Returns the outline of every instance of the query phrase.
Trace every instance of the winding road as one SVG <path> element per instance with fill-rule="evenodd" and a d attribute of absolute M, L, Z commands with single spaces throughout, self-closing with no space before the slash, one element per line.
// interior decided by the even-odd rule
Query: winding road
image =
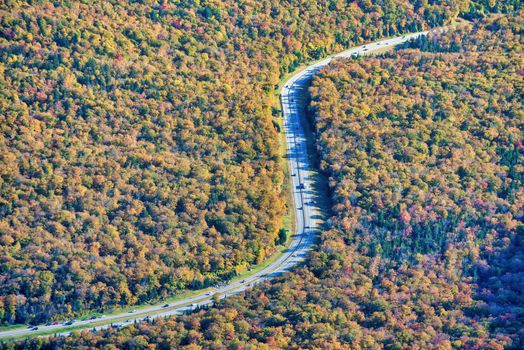
<path fill-rule="evenodd" d="M 51 325 L 39 325 L 37 329 L 33 328 L 15 328 L 0 332 L 0 339 L 29 336 L 43 336 L 53 334 L 67 335 L 72 329 L 98 329 L 123 326 L 147 319 L 176 315 L 198 307 L 212 304 L 215 298 L 223 298 L 237 294 L 263 281 L 274 277 L 285 272 L 306 259 L 309 250 L 313 248 L 316 235 L 322 223 L 321 209 L 318 199 L 319 193 L 314 182 L 315 170 L 308 154 L 306 135 L 304 127 L 306 102 L 305 98 L 310 79 L 316 72 L 330 63 L 333 58 L 349 57 L 368 54 L 386 47 L 400 44 L 410 39 L 428 33 L 423 32 L 384 40 L 353 48 L 318 62 L 300 71 L 288 80 L 283 87 L 281 93 L 285 135 L 293 195 L 296 233 L 292 237 L 290 245 L 281 256 L 265 268 L 240 281 L 235 281 L 228 284 L 176 302 L 143 307 L 129 312 L 123 312 L 93 319 L 77 321 L 71 324 L 62 323 Z"/>

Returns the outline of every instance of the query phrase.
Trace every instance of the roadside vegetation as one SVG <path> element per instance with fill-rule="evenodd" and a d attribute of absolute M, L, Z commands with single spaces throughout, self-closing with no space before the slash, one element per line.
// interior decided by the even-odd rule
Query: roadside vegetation
<path fill-rule="evenodd" d="M 285 211 L 284 178 L 281 166 L 273 89 L 280 77 L 306 61 L 375 38 L 442 25 L 462 11 L 463 4 L 447 1 L 440 4 L 417 1 L 344 2 L 340 1 L 197 1 L 30 1 L 12 0 L 1 3 L 0 8 L 0 324 L 43 322 L 162 299 L 188 289 L 199 289 L 228 279 L 275 253 Z"/>
<path fill-rule="evenodd" d="M 521 325 L 524 321 L 523 191 L 523 59 L 522 15 L 492 17 L 435 34 L 380 57 L 338 60 L 314 77 L 311 89 L 311 108 L 317 133 L 322 170 L 329 176 L 333 202 L 333 213 L 316 252 L 312 252 L 307 265 L 277 280 L 223 301 L 215 308 L 176 318 L 157 320 L 121 329 L 76 333 L 69 337 L 29 340 L 3 347 L 52 349 L 85 348 L 125 349 L 158 348 L 250 348 L 461 349 L 521 349 L 524 343 Z"/>

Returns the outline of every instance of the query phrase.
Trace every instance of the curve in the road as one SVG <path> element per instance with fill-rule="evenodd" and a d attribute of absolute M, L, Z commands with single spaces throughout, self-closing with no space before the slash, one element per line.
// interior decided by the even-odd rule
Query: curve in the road
<path fill-rule="evenodd" d="M 297 73 L 286 82 L 281 91 L 281 96 L 287 152 L 289 163 L 296 223 L 295 224 L 296 232 L 292 239 L 291 244 L 281 257 L 262 270 L 242 280 L 215 289 L 211 292 L 204 293 L 165 305 L 160 304 L 143 308 L 131 313 L 125 312 L 91 320 L 78 321 L 73 324 L 46 325 L 38 326 L 38 330 L 27 328 L 19 328 L 0 332 L 0 338 L 7 338 L 56 334 L 68 334 L 72 328 L 79 329 L 100 329 L 115 326 L 124 326 L 132 323 L 150 318 L 164 317 L 178 314 L 198 307 L 212 304 L 215 294 L 222 298 L 237 294 L 254 285 L 284 272 L 304 260 L 309 250 L 313 247 L 315 235 L 321 224 L 319 204 L 314 199 L 319 195 L 313 183 L 313 166 L 308 155 L 306 135 L 301 120 L 305 120 L 304 114 L 305 106 L 304 93 L 312 76 L 319 70 L 329 64 L 333 58 L 363 55 L 382 49 L 388 46 L 394 46 L 421 35 L 425 35 L 427 31 L 380 41 L 353 48 L 318 62 Z"/>

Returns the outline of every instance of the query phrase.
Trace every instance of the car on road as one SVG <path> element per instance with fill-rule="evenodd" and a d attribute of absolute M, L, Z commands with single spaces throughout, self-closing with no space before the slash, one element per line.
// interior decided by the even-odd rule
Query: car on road
<path fill-rule="evenodd" d="M 39 327 L 35 326 L 30 329 L 33 331 L 35 331 L 39 329 Z"/>
<path fill-rule="evenodd" d="M 134 309 L 130 311 L 128 312 L 130 313 L 136 313 L 137 311 L 138 310 Z"/>
<path fill-rule="evenodd" d="M 72 325 L 75 321 L 74 320 L 70 320 L 70 321 L 65 322 L 64 325 L 67 326 Z"/>
<path fill-rule="evenodd" d="M 165 304 L 161 307 L 165 308 L 169 307 L 169 304 Z"/>

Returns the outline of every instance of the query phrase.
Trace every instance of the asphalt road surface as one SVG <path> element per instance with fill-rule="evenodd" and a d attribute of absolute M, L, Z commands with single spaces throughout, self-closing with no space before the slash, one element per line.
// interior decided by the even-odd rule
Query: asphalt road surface
<path fill-rule="evenodd" d="M 115 314 L 88 320 L 75 321 L 71 324 L 64 323 L 48 325 L 38 325 L 38 329 L 30 328 L 18 328 L 0 332 L 0 338 L 6 338 L 26 336 L 35 336 L 47 334 L 68 334 L 73 326 L 77 329 L 100 329 L 110 327 L 122 327 L 138 321 L 154 318 L 176 315 L 198 307 L 212 304 L 215 294 L 221 299 L 241 292 L 263 281 L 274 277 L 288 270 L 305 259 L 309 250 L 313 247 L 315 237 L 322 223 L 319 205 L 315 199 L 318 195 L 313 179 L 314 169 L 307 152 L 306 137 L 303 122 L 305 118 L 304 114 L 305 106 L 304 94 L 311 78 L 316 72 L 330 63 L 335 58 L 363 55 L 405 42 L 410 39 L 428 33 L 424 32 L 389 39 L 353 48 L 318 62 L 297 73 L 285 83 L 281 93 L 281 99 L 284 117 L 284 125 L 292 188 L 295 214 L 295 227 L 296 231 L 289 246 L 281 257 L 262 270 L 253 274 L 241 281 L 237 281 L 170 304 L 161 303 L 157 305 L 142 307 L 137 310 Z"/>

